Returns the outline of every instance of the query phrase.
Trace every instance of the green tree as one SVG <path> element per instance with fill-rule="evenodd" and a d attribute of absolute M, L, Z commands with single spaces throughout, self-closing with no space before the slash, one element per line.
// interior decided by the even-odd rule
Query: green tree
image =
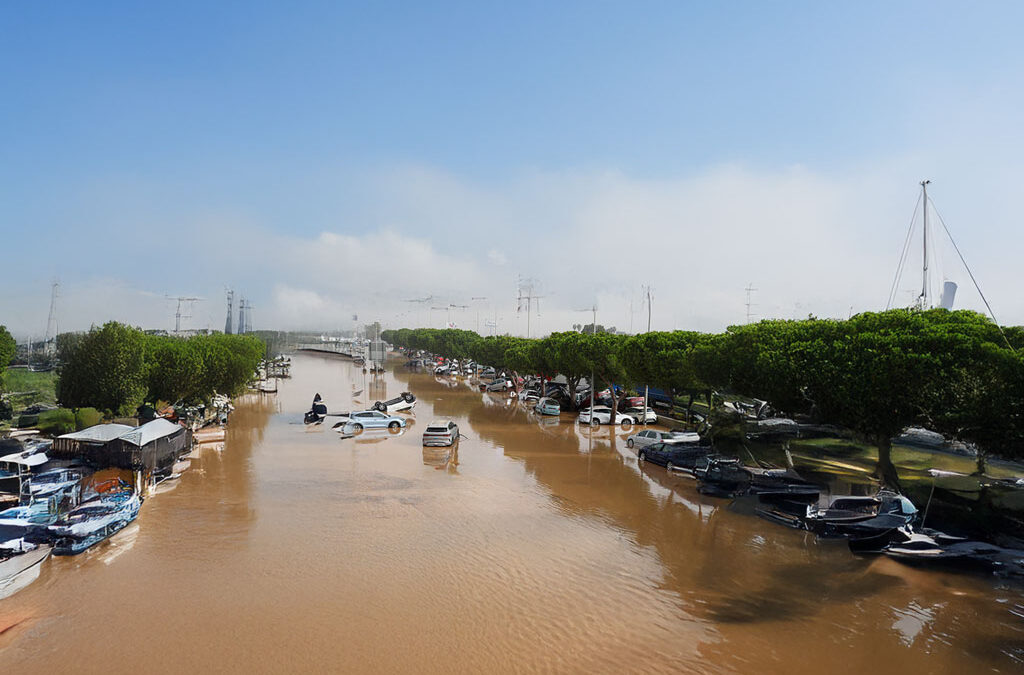
<path fill-rule="evenodd" d="M 63 364 L 57 386 L 58 399 L 65 407 L 76 408 L 90 406 L 120 414 L 130 414 L 144 399 L 147 388 L 147 374 L 145 336 L 140 330 L 115 322 L 109 322 L 101 328 L 90 331 L 73 351 L 68 361 Z"/>
<path fill-rule="evenodd" d="M 14 339 L 4 325 L 0 325 L 0 384 L 2 384 L 3 375 L 7 367 L 16 354 L 17 345 Z"/>
<path fill-rule="evenodd" d="M 199 350 L 193 340 L 168 337 L 148 337 L 147 359 L 149 364 L 147 400 L 155 404 L 160 400 L 172 403 L 182 400 L 192 403 L 202 399 L 210 393 L 203 390 L 204 364 Z"/>
<path fill-rule="evenodd" d="M 594 374 L 594 378 L 604 383 L 609 389 L 612 400 L 611 424 L 616 424 L 617 409 L 620 395 L 616 390 L 616 385 L 626 382 L 628 375 L 621 356 L 623 346 L 625 342 L 626 337 L 607 333 L 588 334 L 580 333 L 578 345 L 579 354 L 582 359 L 581 366 L 590 370 Z M 596 381 L 592 385 L 596 390 Z"/>

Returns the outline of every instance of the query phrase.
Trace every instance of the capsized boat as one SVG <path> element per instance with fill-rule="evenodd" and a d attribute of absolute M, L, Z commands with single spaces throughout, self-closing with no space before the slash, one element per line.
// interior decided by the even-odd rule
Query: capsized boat
<path fill-rule="evenodd" d="M 107 493 L 81 504 L 48 528 L 48 532 L 53 541 L 55 555 L 72 555 L 77 554 L 102 541 L 126 526 L 137 517 L 141 504 L 141 499 L 134 491 L 122 490 Z"/>
<path fill-rule="evenodd" d="M 320 394 L 316 393 L 312 402 L 311 409 L 304 414 L 304 424 L 321 424 L 327 416 L 346 417 L 350 414 L 348 412 L 329 414 L 326 402 L 322 399 Z"/>

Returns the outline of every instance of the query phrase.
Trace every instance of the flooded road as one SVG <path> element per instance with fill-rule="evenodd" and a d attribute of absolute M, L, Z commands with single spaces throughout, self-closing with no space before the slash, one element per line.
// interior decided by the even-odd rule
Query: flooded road
<path fill-rule="evenodd" d="M 104 545 L 74 558 L 50 558 L 36 583 L 0 603 L 0 672 L 45 672 L 72 667 L 79 672 L 470 672 L 949 673 L 1020 672 L 1024 667 L 1024 589 L 991 579 L 915 570 L 886 559 L 855 558 L 842 542 L 827 542 L 765 522 L 722 500 L 697 495 L 693 482 L 650 465 L 639 468 L 622 431 L 580 429 L 568 418 L 541 421 L 499 396 L 392 367 L 376 385 L 352 363 L 327 357 L 297 356 L 278 394 L 239 400 L 224 444 L 199 450 L 177 487 L 146 500 L 136 524 Z M 300 423 L 314 393 L 320 392 L 332 410 L 359 408 L 352 394 L 363 405 L 410 390 L 419 398 L 412 423 L 402 436 L 380 431 L 342 440 L 328 425 L 306 428 Z M 455 452 L 420 447 L 422 430 L 433 417 L 451 417 L 466 435 Z"/>

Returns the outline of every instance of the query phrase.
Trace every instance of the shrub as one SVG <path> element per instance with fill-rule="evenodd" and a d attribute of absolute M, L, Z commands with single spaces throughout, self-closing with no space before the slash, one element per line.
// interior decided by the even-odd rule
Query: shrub
<path fill-rule="evenodd" d="M 75 414 L 72 410 L 64 408 L 45 411 L 39 414 L 38 418 L 37 427 L 41 432 L 54 435 L 58 435 L 73 432 L 76 428 Z"/>
<path fill-rule="evenodd" d="M 75 414 L 75 421 L 76 429 L 79 430 L 94 426 L 102 422 L 103 416 L 99 411 L 94 408 L 79 408 Z"/>

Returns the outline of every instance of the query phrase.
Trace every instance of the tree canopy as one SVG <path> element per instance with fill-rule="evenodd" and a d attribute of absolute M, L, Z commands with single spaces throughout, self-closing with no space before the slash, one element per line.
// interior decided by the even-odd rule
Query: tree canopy
<path fill-rule="evenodd" d="M 1024 328 L 1001 328 L 980 314 L 968 311 L 901 309 L 856 315 L 848 320 L 767 320 L 754 324 L 730 327 L 725 333 L 653 332 L 632 336 L 568 332 L 532 340 L 503 336 L 483 338 L 469 331 L 447 331 L 430 329 L 385 331 L 384 338 L 392 343 L 452 357 L 470 356 L 482 364 L 548 376 L 563 374 L 573 386 L 593 371 L 596 379 L 606 385 L 652 385 L 674 392 L 708 389 L 766 400 L 778 411 L 848 428 L 878 447 L 881 473 L 886 473 L 891 439 L 909 425 L 924 425 L 952 437 L 977 444 L 982 457 L 989 452 L 1011 458 L 1024 456 Z"/>
<path fill-rule="evenodd" d="M 147 335 L 140 330 L 115 322 L 109 322 L 100 328 L 58 341 L 62 365 L 57 386 L 57 396 L 62 405 L 73 408 L 92 407 L 118 414 L 129 414 L 144 401 L 155 403 L 159 401 L 195 403 L 208 400 L 216 393 L 237 395 L 253 377 L 266 349 L 264 343 L 254 336 L 214 334 L 183 338 Z"/>
<path fill-rule="evenodd" d="M 0 325 L 0 383 L 2 383 L 2 377 L 7 367 L 15 356 L 17 347 L 16 342 L 8 330 L 5 325 Z"/>

